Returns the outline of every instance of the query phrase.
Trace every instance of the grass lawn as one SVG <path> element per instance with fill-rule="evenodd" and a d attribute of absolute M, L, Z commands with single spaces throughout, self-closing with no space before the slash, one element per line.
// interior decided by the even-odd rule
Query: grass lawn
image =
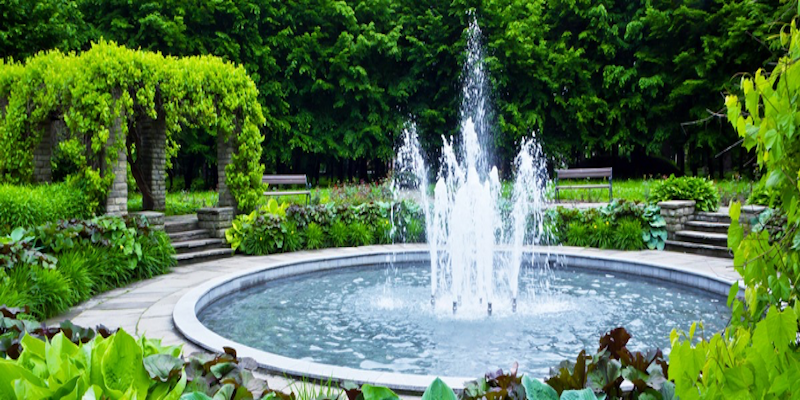
<path fill-rule="evenodd" d="M 212 207 L 217 204 L 218 196 L 215 191 L 202 191 L 190 192 L 168 192 L 166 200 L 166 215 L 177 215 L 194 213 L 199 209 L 205 207 Z M 378 188 L 371 185 L 336 187 L 319 187 L 311 189 L 311 200 L 319 198 L 319 203 L 339 202 L 343 198 L 358 197 L 365 201 L 382 196 Z M 641 202 L 647 201 L 651 186 L 659 180 L 645 179 L 633 179 L 631 180 L 614 180 L 613 185 L 613 195 L 615 199 L 620 199 Z M 754 185 L 753 181 L 728 179 L 714 182 L 720 193 L 721 205 L 727 205 L 731 200 L 746 201 Z M 559 197 L 561 202 L 608 202 L 608 189 L 596 189 L 586 190 L 560 190 Z M 142 197 L 140 193 L 130 193 L 128 201 L 128 208 L 129 212 L 142 211 Z M 287 202 L 302 205 L 306 204 L 306 197 L 301 195 L 296 196 L 264 197 L 262 202 L 266 203 L 270 198 L 274 198 L 280 202 Z M 604 183 L 598 180 L 560 180 L 560 185 L 575 185 Z M 503 183 L 504 195 L 510 196 L 512 182 Z M 551 184 L 548 189 L 551 198 L 555 199 L 553 187 Z"/>
<path fill-rule="evenodd" d="M 613 198 L 641 202 L 647 201 L 651 186 L 659 180 L 649 179 L 632 179 L 630 180 L 613 180 Z M 753 181 L 728 179 L 714 182 L 720 193 L 721 205 L 727 205 L 731 200 L 746 201 L 754 185 Z M 559 190 L 559 199 L 564 202 L 609 202 L 608 189 L 582 189 L 578 190 Z M 598 180 L 560 180 L 559 185 L 576 185 L 605 183 Z"/>
<path fill-rule="evenodd" d="M 206 207 L 215 207 L 218 201 L 218 193 L 215 191 L 204 191 L 188 192 L 183 191 L 179 192 L 171 192 L 166 194 L 166 215 L 178 215 L 195 213 L 198 209 Z M 129 193 L 128 204 L 128 212 L 142 211 L 142 197 L 141 193 Z"/>

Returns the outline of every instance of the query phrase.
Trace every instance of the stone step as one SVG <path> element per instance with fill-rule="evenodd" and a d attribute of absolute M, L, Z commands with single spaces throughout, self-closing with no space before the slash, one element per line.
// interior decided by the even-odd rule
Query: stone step
<path fill-rule="evenodd" d="M 728 223 L 709 222 L 703 221 L 687 221 L 685 224 L 686 230 L 701 232 L 718 233 L 723 234 L 727 234 L 730 224 Z"/>
<path fill-rule="evenodd" d="M 173 246 L 178 254 L 214 249 L 225 248 L 230 248 L 226 243 L 224 239 L 214 238 L 205 239 L 191 240 L 181 242 L 173 243 Z"/>
<path fill-rule="evenodd" d="M 711 222 L 716 223 L 725 223 L 730 224 L 731 222 L 730 216 L 728 214 L 720 212 L 696 212 L 691 219 L 695 221 Z"/>
<path fill-rule="evenodd" d="M 696 254 L 721 258 L 733 258 L 733 254 L 728 248 L 717 246 L 697 243 L 667 240 L 665 250 L 670 251 Z"/>
<path fill-rule="evenodd" d="M 197 229 L 195 230 L 183 231 L 171 233 L 167 233 L 174 245 L 180 242 L 190 241 L 202 239 L 207 239 L 211 238 L 210 234 L 207 230 L 203 229 Z"/>
<path fill-rule="evenodd" d="M 220 248 L 216 249 L 212 249 L 195 252 L 177 254 L 173 257 L 177 260 L 179 266 L 182 266 L 197 263 L 218 259 L 230 257 L 233 255 L 233 251 L 229 248 Z"/>
<path fill-rule="evenodd" d="M 169 218 L 166 220 L 164 225 L 166 233 L 176 233 L 185 231 L 198 230 L 199 226 L 198 220 L 196 216 L 192 216 L 194 217 L 189 217 L 177 219 Z"/>
<path fill-rule="evenodd" d="M 675 239 L 678 241 L 689 242 L 709 245 L 727 248 L 727 234 L 726 234 L 692 231 L 688 230 L 683 230 L 675 233 Z"/>

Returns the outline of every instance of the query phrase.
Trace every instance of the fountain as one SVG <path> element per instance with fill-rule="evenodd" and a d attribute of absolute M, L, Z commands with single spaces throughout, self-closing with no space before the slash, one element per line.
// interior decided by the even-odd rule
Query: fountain
<path fill-rule="evenodd" d="M 485 71 L 480 29 L 474 18 L 468 30 L 468 54 L 463 76 L 460 149 L 456 149 L 455 140 L 443 137 L 441 164 L 431 201 L 428 192 L 428 171 L 421 155 L 416 130 L 413 126 L 405 130 L 395 166 L 396 176 L 403 181 L 411 180 L 416 184 L 425 213 L 431 264 L 431 305 L 439 299 L 451 300 L 453 313 L 464 307 L 472 309 L 485 303 L 487 311 L 491 316 L 493 303 L 502 298 L 516 310 L 519 286 L 518 282 L 523 245 L 539 244 L 543 235 L 543 215 L 544 191 L 547 175 L 540 147 L 533 139 L 524 140 L 514 163 L 516 171 L 510 203 L 504 200 L 497 167 L 488 168 L 487 145 L 491 128 L 487 110 L 488 85 Z"/>
<path fill-rule="evenodd" d="M 544 187 L 547 180 L 541 149 L 533 138 L 522 142 L 513 167 L 513 183 L 503 187 L 498 169 L 490 166 L 487 88 L 477 24 L 473 22 L 469 30 L 469 52 L 464 74 L 461 136 L 444 140 L 441 163 L 434 182 L 430 182 L 413 125 L 405 131 L 395 166 L 396 185 L 416 195 L 425 211 L 428 243 L 327 250 L 246 258 L 232 274 L 216 277 L 186 293 L 175 306 L 172 320 L 183 335 L 201 347 L 220 352 L 224 346 L 237 348 L 238 354 L 256 359 L 265 369 L 308 379 L 358 380 L 419 393 L 438 375 L 452 387 L 462 389 L 465 381 L 518 361 L 520 372 L 544 378 L 552 367 L 585 349 L 596 348 L 600 334 L 623 325 L 635 336 L 629 347 L 634 350 L 668 346 L 671 326 L 686 326 L 699 319 L 709 333 L 723 329 L 731 316 L 724 303 L 732 282 L 656 257 L 636 258 L 579 249 L 535 246 L 548 243 L 544 218 Z M 550 253 L 559 266 L 550 270 Z"/>

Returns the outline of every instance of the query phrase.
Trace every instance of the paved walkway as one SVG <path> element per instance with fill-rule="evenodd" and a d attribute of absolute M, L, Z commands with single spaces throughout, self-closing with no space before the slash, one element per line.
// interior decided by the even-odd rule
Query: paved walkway
<path fill-rule="evenodd" d="M 68 319 L 79 325 L 93 327 L 99 323 L 111 328 L 121 327 L 129 333 L 162 339 L 166 345 L 183 344 L 185 355 L 201 349 L 187 341 L 174 329 L 172 314 L 175 303 L 193 287 L 210 279 L 229 273 L 280 262 L 297 261 L 328 254 L 333 257 L 361 252 L 365 249 L 338 248 L 258 257 L 239 256 L 176 268 L 172 273 L 136 283 L 101 294 L 60 316 L 53 318 L 50 322 Z M 672 265 L 678 268 L 696 270 L 732 281 L 740 278 L 732 267 L 732 260 L 661 251 L 636 251 L 632 252 L 566 247 L 556 247 L 556 252 L 580 255 L 612 256 L 619 259 Z M 425 249 L 425 245 L 387 245 L 368 247 L 374 251 L 390 251 L 395 248 Z M 267 376 L 268 382 L 273 389 L 284 389 L 291 383 L 282 377 Z"/>

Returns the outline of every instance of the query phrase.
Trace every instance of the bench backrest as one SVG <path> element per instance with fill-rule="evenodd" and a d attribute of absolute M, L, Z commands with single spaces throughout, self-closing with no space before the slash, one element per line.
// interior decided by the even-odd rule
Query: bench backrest
<path fill-rule="evenodd" d="M 585 178 L 612 178 L 612 168 L 591 168 L 569 169 L 559 169 L 555 170 L 558 179 Z"/>
<path fill-rule="evenodd" d="M 266 183 L 270 185 L 290 185 L 294 184 L 301 185 L 307 185 L 307 179 L 306 175 L 264 175 L 262 178 L 262 183 Z"/>

